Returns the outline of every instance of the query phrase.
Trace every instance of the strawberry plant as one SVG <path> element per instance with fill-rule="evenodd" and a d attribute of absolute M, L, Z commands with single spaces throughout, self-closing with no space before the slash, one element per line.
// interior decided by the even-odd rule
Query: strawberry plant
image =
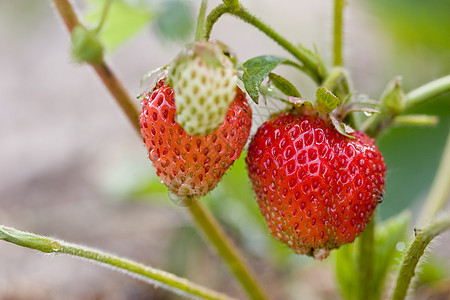
<path fill-rule="evenodd" d="M 345 0 L 334 0 L 331 63 L 322 51 L 308 48 L 289 39 L 246 8 L 246 1 L 224 0 L 211 9 L 213 1 L 201 0 L 198 4 L 198 14 L 194 14 L 190 2 L 179 0 L 162 1 L 86 0 L 87 8 L 78 14 L 69 0 L 53 0 L 52 5 L 70 34 L 71 53 L 74 62 L 92 67 L 141 138 L 150 160 L 144 167 L 153 170 L 158 176 L 141 179 L 128 194 L 136 193 L 147 199 L 162 189 L 176 205 L 171 208 L 189 213 L 197 229 L 230 269 L 229 277 L 234 277 L 249 299 L 304 299 L 303 290 L 287 293 L 284 284 L 304 261 L 313 261 L 335 271 L 336 295 L 346 300 L 404 299 L 416 289 L 413 282 L 421 270 L 436 269 L 423 256 L 434 237 L 450 229 L 450 212 L 445 209 L 450 189 L 450 157 L 449 108 L 450 74 L 440 78 L 427 77 L 428 84 L 406 89 L 398 76 L 391 80 L 375 100 L 355 88 L 343 45 Z M 47 253 L 59 253 L 80 257 L 109 266 L 182 297 L 205 299 L 233 299 L 234 294 L 223 288 L 219 291 L 190 281 L 177 267 L 185 262 L 178 252 L 169 259 L 177 265 L 171 272 L 144 265 L 129 259 L 75 244 L 1 225 L 0 240 Z M 171 61 L 162 61 L 143 78 L 143 88 L 134 100 L 104 58 L 149 22 L 166 43 L 177 42 L 182 45 Z M 394 184 L 395 163 L 424 143 L 420 129 L 441 124 L 444 134 L 439 138 L 443 151 L 426 200 L 421 204 L 419 214 L 409 202 L 416 174 L 406 168 L 423 162 L 408 160 L 403 176 Z M 211 39 L 214 27 L 226 15 L 230 15 L 280 46 L 284 54 L 260 53 L 243 61 L 233 44 Z M 173 249 L 182 249 L 181 254 L 188 256 L 190 243 L 184 230 L 175 234 Z M 247 262 L 248 257 L 257 257 L 259 265 L 275 269 L 273 278 L 265 279 L 261 271 L 253 271 L 256 264 Z M 405 151 L 389 151 L 389 145 L 405 146 Z M 440 109 L 422 109 L 440 100 Z M 301 20 L 289 20 L 291 26 L 300 26 Z M 310 81 L 296 80 L 299 73 Z M 409 134 L 409 145 L 403 139 Z M 274 286 L 283 291 L 272 291 Z"/>

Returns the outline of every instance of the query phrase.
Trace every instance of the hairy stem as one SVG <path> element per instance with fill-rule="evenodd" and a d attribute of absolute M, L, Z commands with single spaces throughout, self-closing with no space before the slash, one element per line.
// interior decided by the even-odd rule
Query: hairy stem
<path fill-rule="evenodd" d="M 199 12 L 197 19 L 196 29 L 195 36 L 195 40 L 198 41 L 202 40 L 204 38 L 205 24 L 205 17 L 206 13 L 207 5 L 208 0 L 202 0 Z"/>
<path fill-rule="evenodd" d="M 104 6 L 102 12 L 101 18 L 99 23 L 95 29 L 95 32 L 100 32 L 106 20 L 109 9 L 111 5 L 112 0 L 105 0 Z"/>
<path fill-rule="evenodd" d="M 126 259 L 110 254 L 86 247 L 42 236 L 27 232 L 20 231 L 10 227 L 0 226 L 0 239 L 14 244 L 47 253 L 58 253 L 67 254 L 88 259 L 99 263 L 103 265 L 111 266 L 117 268 L 126 274 L 151 283 L 178 294 L 187 294 L 204 299 L 211 299 L 220 300 L 231 299 L 230 297 L 201 286 L 167 272 L 149 267 L 128 259 Z"/>
<path fill-rule="evenodd" d="M 207 18 L 205 34 L 205 38 L 209 39 L 213 26 L 223 14 L 227 13 L 233 15 L 257 28 L 277 43 L 302 63 L 307 71 L 306 74 L 310 76 L 316 83 L 320 84 L 325 76 L 326 70 L 319 60 L 308 50 L 300 46 L 295 46 L 259 19 L 248 12 L 244 7 L 240 6 L 237 8 L 232 8 L 224 4 L 221 4 L 213 10 L 210 13 Z"/>
<path fill-rule="evenodd" d="M 419 225 L 429 221 L 431 219 L 446 205 L 448 195 L 450 191 L 450 133 L 449 133 L 445 147 L 440 162 L 438 170 L 436 174 L 427 199 L 419 219 Z"/>
<path fill-rule="evenodd" d="M 415 239 L 406 251 L 405 253 L 397 276 L 395 288 L 392 296 L 392 300 L 402 300 L 406 297 L 410 283 L 415 273 L 416 267 L 426 248 L 433 238 L 445 231 L 450 229 L 450 213 L 448 212 L 431 223 L 423 229 L 415 229 Z"/>
<path fill-rule="evenodd" d="M 448 75 L 428 83 L 420 87 L 409 92 L 406 96 L 406 104 L 404 110 L 412 108 L 420 104 L 428 101 L 440 95 L 450 91 L 450 75 Z M 361 127 L 360 130 L 364 131 L 373 137 L 376 137 L 388 127 L 391 125 L 394 120 L 391 116 L 387 116 L 383 113 L 377 113 L 367 119 Z"/>
<path fill-rule="evenodd" d="M 236 275 L 236 277 L 242 285 L 254 299 L 265 299 L 261 289 L 255 280 L 242 256 L 232 242 L 225 234 L 218 223 L 204 205 L 199 204 L 189 209 L 198 227 L 218 249 L 219 253 L 228 264 L 230 268 Z M 133 125 L 138 134 L 140 133 L 139 118 L 139 113 L 121 84 L 106 64 L 103 61 L 100 65 L 94 64 L 92 66 L 100 77 L 107 88 L 126 114 Z M 53 0 L 57 9 L 64 21 L 70 32 L 79 22 L 68 0 Z"/>
<path fill-rule="evenodd" d="M 334 0 L 334 17 L 333 36 L 334 40 L 333 41 L 333 58 L 335 66 L 342 66 L 343 64 L 342 48 L 343 34 L 343 11 L 345 4 L 345 0 Z"/>
<path fill-rule="evenodd" d="M 103 61 L 98 64 L 91 63 L 91 65 L 118 104 L 122 109 L 137 132 L 140 133 L 139 117 L 139 113 L 125 89 L 121 83 L 109 67 Z M 52 0 L 56 8 L 63 20 L 70 33 L 76 25 L 81 25 L 69 1 L 67 0 Z"/>
<path fill-rule="evenodd" d="M 132 124 L 137 133 L 140 134 L 139 116 L 139 112 L 133 103 L 132 100 L 126 91 L 122 84 L 114 74 L 105 62 L 98 64 L 91 64 L 97 74 L 101 79 L 103 83 L 109 91 L 113 97 L 119 105 Z"/>
<path fill-rule="evenodd" d="M 199 227 L 203 229 L 203 232 L 219 254 L 226 261 L 236 277 L 243 285 L 251 299 L 268 299 L 264 292 L 258 284 L 255 276 L 242 256 L 236 247 L 228 237 L 220 226 L 218 222 L 204 206 L 199 200 L 195 204 L 188 206 L 188 207 L 195 222 Z"/>
<path fill-rule="evenodd" d="M 358 285 L 359 287 L 358 300 L 370 300 L 372 296 L 373 286 L 372 288 L 373 280 L 374 258 L 374 245 L 375 247 L 374 238 L 375 219 L 373 215 L 372 220 L 371 220 L 367 225 L 364 231 L 361 235 L 358 242 L 359 251 L 358 262 L 358 274 L 355 274 L 355 278 L 358 278 L 359 283 Z"/>
<path fill-rule="evenodd" d="M 430 82 L 420 87 L 409 92 L 406 96 L 406 108 L 410 108 L 429 100 L 446 92 L 450 92 L 450 75 L 439 78 L 439 79 Z"/>

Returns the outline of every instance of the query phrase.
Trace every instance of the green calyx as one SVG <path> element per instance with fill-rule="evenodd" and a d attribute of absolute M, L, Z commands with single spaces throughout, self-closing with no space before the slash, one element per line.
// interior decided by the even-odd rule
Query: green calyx
<path fill-rule="evenodd" d="M 349 134 L 356 131 L 348 125 L 342 122 L 344 114 L 340 111 L 342 102 L 331 92 L 324 87 L 319 87 L 316 92 L 316 101 L 312 102 L 308 100 L 301 98 L 293 97 L 289 97 L 289 102 L 294 105 L 294 110 L 300 114 L 311 115 L 321 118 L 325 120 L 331 124 L 339 133 L 345 136 L 351 138 L 355 138 Z"/>
<path fill-rule="evenodd" d="M 406 98 L 404 93 L 402 87 L 401 88 L 402 81 L 401 77 L 397 76 L 389 83 L 384 91 L 381 96 L 381 101 L 382 107 L 392 115 L 395 116 L 403 112 L 405 105 Z"/>
<path fill-rule="evenodd" d="M 170 70 L 168 76 L 168 82 L 171 87 L 173 87 L 173 81 L 176 74 L 179 70 L 184 68 L 196 58 L 200 58 L 202 62 L 213 68 L 227 68 L 231 67 L 236 68 L 237 64 L 237 59 L 235 55 L 228 46 L 218 41 L 196 41 L 187 45 L 187 46 L 170 65 Z"/>
<path fill-rule="evenodd" d="M 80 25 L 77 25 L 73 30 L 71 35 L 72 45 L 72 56 L 76 62 L 85 63 L 83 62 L 97 64 L 102 62 L 103 58 L 103 53 L 104 49 L 95 32 L 91 31 Z"/>
<path fill-rule="evenodd" d="M 330 113 L 339 106 L 340 102 L 340 101 L 334 94 L 323 87 L 321 87 L 317 89 L 316 94 L 316 109 L 320 111 L 321 113 L 328 114 Z"/>

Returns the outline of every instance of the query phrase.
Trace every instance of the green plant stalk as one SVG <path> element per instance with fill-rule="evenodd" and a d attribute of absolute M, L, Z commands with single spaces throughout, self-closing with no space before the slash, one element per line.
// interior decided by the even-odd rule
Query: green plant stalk
<path fill-rule="evenodd" d="M 419 219 L 419 224 L 423 224 L 433 218 L 441 209 L 445 207 L 447 201 L 447 197 L 450 192 L 450 133 L 449 133 L 439 166 L 438 170 L 433 181 L 429 194 Z"/>
<path fill-rule="evenodd" d="M 202 0 L 199 12 L 197 19 L 196 29 L 195 34 L 195 40 L 198 41 L 202 40 L 204 38 L 205 24 L 205 17 L 206 13 L 207 5 L 208 0 Z"/>
<path fill-rule="evenodd" d="M 334 15 L 333 38 L 333 60 L 335 66 L 342 66 L 343 64 L 342 48 L 343 40 L 343 10 L 346 4 L 345 0 L 334 0 Z"/>
<path fill-rule="evenodd" d="M 67 254 L 83 258 L 116 268 L 127 274 L 137 278 L 151 283 L 156 286 L 159 286 L 172 292 L 182 295 L 188 295 L 198 297 L 203 299 L 218 300 L 227 300 L 232 299 L 225 295 L 206 288 L 179 277 L 167 272 L 149 267 L 133 261 L 86 247 L 26 232 L 20 231 L 10 227 L 0 226 L 0 239 L 14 244 L 47 253 Z"/>
<path fill-rule="evenodd" d="M 233 8 L 223 4 L 221 4 L 210 12 L 206 22 L 205 39 L 208 40 L 210 36 L 213 26 L 223 14 L 228 13 L 233 15 L 257 28 L 277 43 L 283 48 L 290 53 L 302 63 L 307 71 L 305 73 L 309 75 L 317 84 L 321 83 L 325 76 L 326 71 L 323 66 L 320 66 L 318 61 L 314 55 L 308 50 L 300 46 L 295 46 L 259 19 L 248 12 L 244 7 L 240 6 L 237 8 Z"/>
<path fill-rule="evenodd" d="M 187 206 L 196 224 L 203 229 L 203 233 L 207 236 L 208 240 L 213 244 L 216 250 L 226 262 L 238 280 L 241 282 L 251 299 L 268 299 L 265 293 L 258 284 L 255 276 L 242 256 L 235 245 L 232 242 L 225 233 L 216 220 L 200 201 L 197 201 L 194 205 Z"/>
<path fill-rule="evenodd" d="M 218 223 L 204 205 L 195 205 L 196 212 L 199 216 L 203 215 L 209 217 L 197 223 L 201 231 L 205 232 L 205 234 L 215 246 L 220 245 L 228 249 L 233 249 L 232 254 L 224 259 L 235 273 L 252 274 L 247 265 L 232 242 L 223 234 L 216 236 L 213 234 L 223 233 Z M 121 107 L 134 127 L 137 133 L 140 134 L 139 117 L 139 113 L 132 101 L 119 81 L 106 64 L 103 62 L 99 65 L 91 65 L 95 70 L 102 80 L 104 84 Z M 75 26 L 79 24 L 78 20 L 69 1 L 67 0 L 53 0 L 56 7 L 68 29 L 71 32 Z M 243 276 L 241 275 L 236 277 L 246 290 L 251 276 Z M 262 294 L 261 289 L 254 279 L 251 285 L 256 291 L 247 291 L 255 295 Z M 218 249 L 219 254 L 222 255 L 222 252 Z M 215 228 L 215 231 L 211 231 L 211 228 Z M 198 217 L 193 216 L 195 221 Z M 189 212 L 194 213 L 192 209 Z M 254 298 L 257 299 L 265 299 L 263 298 Z"/>
<path fill-rule="evenodd" d="M 440 95 L 450 91 L 450 75 L 443 77 L 439 78 L 411 91 L 406 95 L 405 106 L 404 110 L 413 108 L 434 98 Z M 388 127 L 392 124 L 393 120 L 392 116 L 387 116 L 383 113 L 377 113 L 367 119 L 364 123 L 359 129 L 366 132 L 372 137 L 376 137 Z"/>
<path fill-rule="evenodd" d="M 103 27 L 105 21 L 107 17 L 108 12 L 111 5 L 112 0 L 105 0 L 104 6 L 102 12 L 101 18 L 99 23 L 95 29 L 95 32 L 98 33 L 100 32 Z"/>
<path fill-rule="evenodd" d="M 415 238 L 414 240 L 405 253 L 397 276 L 395 288 L 392 296 L 392 300 L 402 300 L 406 297 L 410 283 L 415 273 L 416 267 L 426 248 L 433 238 L 445 231 L 450 229 L 450 213 L 448 212 L 439 218 L 438 218 L 423 229 L 415 229 Z"/>
<path fill-rule="evenodd" d="M 97 74 L 126 115 L 134 128 L 138 133 L 140 132 L 139 113 L 125 89 L 121 83 L 112 71 L 103 60 L 98 64 L 90 64 L 94 69 Z M 76 25 L 81 25 L 69 1 L 70 0 L 52 0 L 55 6 L 70 33 Z"/>
<path fill-rule="evenodd" d="M 450 75 L 448 75 L 435 80 L 430 82 L 420 87 L 409 92 L 406 96 L 406 109 L 408 109 L 418 105 L 429 100 L 446 92 L 450 92 Z"/>
<path fill-rule="evenodd" d="M 374 238 L 375 218 L 376 217 L 372 216 L 372 220 L 368 223 L 365 229 L 361 235 L 358 242 L 359 251 L 358 260 L 357 267 L 358 265 L 358 272 L 355 276 L 355 279 L 359 281 L 358 288 L 358 300 L 370 300 L 372 296 L 373 286 L 372 288 L 373 280 L 374 262 L 375 256 L 374 258 L 375 247 Z"/>

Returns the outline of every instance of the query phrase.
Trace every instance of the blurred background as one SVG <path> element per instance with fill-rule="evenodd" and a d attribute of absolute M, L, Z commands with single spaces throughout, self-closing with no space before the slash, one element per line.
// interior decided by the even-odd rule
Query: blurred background
<path fill-rule="evenodd" d="M 171 202 L 155 174 L 141 140 L 90 67 L 74 63 L 70 55 L 70 37 L 49 1 L 18 0 L 14 1 L 0 0 L 0 224 L 102 249 L 171 272 L 241 299 L 245 296 L 224 265 L 193 227 L 188 213 Z M 387 83 L 396 75 L 402 75 L 406 91 L 450 73 L 450 2 L 443 0 L 368 0 L 360 1 L 350 0 L 345 15 L 345 62 L 352 76 L 355 90 L 374 99 L 379 97 Z M 330 260 L 316 262 L 306 257 L 294 255 L 270 236 L 260 215 L 246 175 L 244 162 L 241 158 L 229 171 L 218 187 L 204 200 L 248 258 L 273 299 L 339 299 Z M 0 299 L 178 299 L 171 294 L 120 274 L 70 257 L 45 255 L 2 242 L 0 246 Z M 182 48 L 183 38 L 188 41 L 192 38 L 190 25 L 201 1 L 151 0 L 145 1 L 115 0 L 111 13 L 123 13 L 123 24 L 105 24 L 103 39 L 108 51 L 107 60 L 132 96 L 137 95 L 144 89 L 138 84 L 145 73 L 171 61 Z M 388 167 L 385 201 L 379 207 L 377 217 L 382 221 L 408 208 L 416 215 L 433 179 L 450 126 L 450 95 L 446 94 L 410 112 L 439 115 L 440 123 L 433 127 L 394 127 L 377 140 Z M 300 42 L 309 49 L 315 46 L 330 65 L 332 1 L 284 0 L 242 0 L 245 6 L 293 42 Z M 224 16 L 214 27 L 211 39 L 219 39 L 231 47 L 242 62 L 258 54 L 289 55 L 256 29 L 229 16 Z M 432 255 L 417 283 L 418 291 L 414 299 L 450 299 L 450 244 L 448 233 L 434 242 Z M 294 82 L 305 97 L 312 97 L 316 88 L 306 77 L 292 69 L 280 67 L 280 72 Z M 74 1 L 87 23 L 93 24 L 101 9 L 101 0 L 80 1 Z M 262 122 L 268 113 L 265 106 L 255 109 L 255 122 Z M 170 17 L 175 7 L 180 14 L 176 19 L 187 31 L 180 33 Z M 210 9 L 221 2 L 210 0 Z"/>

